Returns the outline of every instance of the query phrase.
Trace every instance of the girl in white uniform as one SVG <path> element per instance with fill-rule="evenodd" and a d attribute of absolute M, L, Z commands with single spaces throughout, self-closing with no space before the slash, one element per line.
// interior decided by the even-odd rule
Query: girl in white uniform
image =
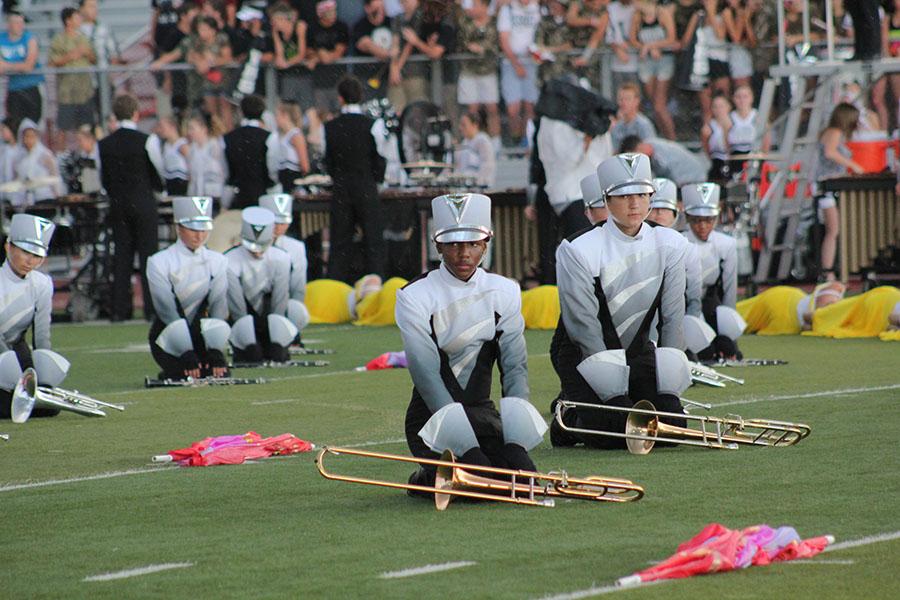
<path fill-rule="evenodd" d="M 188 153 L 188 162 L 190 177 L 188 196 L 209 196 L 217 200 L 222 198 L 225 182 L 227 178 L 223 144 L 218 131 L 214 126 L 210 117 L 200 114 L 195 114 L 188 121 L 188 134 L 190 141 L 190 145 Z"/>

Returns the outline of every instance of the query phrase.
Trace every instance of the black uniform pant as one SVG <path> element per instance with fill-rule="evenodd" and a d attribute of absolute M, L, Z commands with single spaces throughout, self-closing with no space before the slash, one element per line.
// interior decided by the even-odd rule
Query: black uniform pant
<path fill-rule="evenodd" d="M 12 344 L 10 349 L 16 353 L 20 367 L 23 371 L 34 366 L 30 347 L 27 345 L 24 334 L 16 342 Z M 11 414 L 12 394 L 13 390 L 0 390 L 0 419 L 11 419 Z M 36 407 L 32 410 L 31 417 L 46 417 L 58 415 L 61 410 L 51 408 Z"/>
<path fill-rule="evenodd" d="M 657 411 L 683 413 L 678 396 L 658 393 L 657 385 L 655 347 L 651 342 L 632 353 L 626 353 L 626 362 L 630 368 L 629 377 L 628 395 L 611 398 L 604 403 L 577 370 L 577 366 L 583 359 L 580 349 L 570 341 L 557 340 L 555 335 L 551 348 L 551 360 L 560 378 L 563 398 L 574 402 L 630 408 L 640 400 L 650 400 Z M 564 413 L 564 422 L 568 425 L 583 429 L 624 433 L 628 412 L 587 409 L 573 409 Z M 604 449 L 625 448 L 625 440 L 621 438 L 595 435 L 584 435 L 572 434 L 574 438 L 588 446 Z M 683 425 L 682 421 L 673 424 Z"/>
<path fill-rule="evenodd" d="M 148 336 L 152 356 L 162 370 L 161 379 L 183 379 L 185 370 L 193 370 L 199 367 L 201 371 L 201 377 L 207 377 L 212 376 L 212 369 L 218 367 L 227 367 L 227 361 L 222 351 L 206 348 L 199 330 L 199 318 L 189 325 L 194 349 L 179 356 L 175 356 L 164 351 L 156 342 L 159 335 L 165 327 L 164 323 L 156 317 L 151 326 Z"/>
<path fill-rule="evenodd" d="M 736 356 L 740 359 L 742 355 L 735 341 L 725 336 L 717 334 L 710 346 L 701 351 L 697 355 L 698 359 L 702 361 L 707 361 Z M 715 287 L 711 287 L 702 299 L 702 311 L 704 319 L 707 323 L 714 331 L 718 332 L 717 315 L 716 308 L 722 304 L 722 298 Z"/>
<path fill-rule="evenodd" d="M 111 222 L 114 246 L 113 265 L 113 280 L 111 318 L 115 320 L 131 319 L 133 309 L 131 279 L 134 269 L 134 254 L 138 254 L 145 317 L 148 321 L 153 319 L 153 308 L 146 273 L 146 263 L 148 258 L 158 250 L 158 217 L 155 203 L 148 206 L 138 206 L 130 200 L 112 199 Z"/>
<path fill-rule="evenodd" d="M 536 467 L 522 446 L 504 443 L 500 414 L 489 397 L 475 403 L 463 403 L 463 408 L 476 436 L 480 448 L 456 459 L 460 462 L 511 469 L 535 471 Z M 412 455 L 419 458 L 439 459 L 440 455 L 431 450 L 418 434 L 421 429 L 433 414 L 415 388 L 406 414 L 405 431 L 408 445 Z M 413 476 L 417 484 L 434 486 L 436 467 L 425 465 Z"/>
<path fill-rule="evenodd" d="M 556 285 L 556 267 L 555 252 L 562 238 L 566 238 L 590 226 L 590 222 L 585 214 L 583 201 L 579 200 L 570 203 L 558 216 L 553 209 L 546 194 L 541 188 L 538 193 L 536 203 L 541 279 L 541 283 L 547 285 Z"/>
<path fill-rule="evenodd" d="M 353 258 L 353 239 L 358 225 L 362 230 L 365 249 L 364 263 L 366 272 L 383 276 L 385 247 L 384 234 L 384 211 L 378 195 L 376 184 L 372 181 L 347 182 L 336 179 L 334 183 L 330 215 L 331 251 L 328 268 L 330 278 L 343 281 L 352 284 L 355 278 L 352 268 Z"/>
<path fill-rule="evenodd" d="M 852 18 L 855 35 L 854 40 L 855 60 L 869 60 L 880 57 L 881 51 L 881 32 L 878 0 L 853 0 L 846 3 L 846 10 Z"/>

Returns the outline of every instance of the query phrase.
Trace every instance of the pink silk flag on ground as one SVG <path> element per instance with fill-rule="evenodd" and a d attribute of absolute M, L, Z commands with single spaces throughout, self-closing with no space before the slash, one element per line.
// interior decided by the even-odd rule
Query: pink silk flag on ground
<path fill-rule="evenodd" d="M 720 524 L 714 523 L 708 525 L 695 537 L 679 546 L 675 554 L 654 566 L 617 581 L 617 585 L 628 586 L 664 579 L 674 579 L 745 568 L 751 566 L 761 566 L 776 562 L 812 557 L 824 550 L 826 546 L 834 541 L 833 536 L 823 536 L 802 540 L 793 527 L 773 528 L 767 525 L 758 525 L 739 530 L 731 530 Z"/>
<path fill-rule="evenodd" d="M 257 432 L 248 432 L 242 435 L 230 435 L 206 438 L 194 443 L 190 447 L 168 451 L 167 455 L 171 460 L 183 466 L 210 466 L 226 464 L 241 464 L 247 460 L 312 451 L 314 445 L 289 433 L 263 439 Z M 161 460 L 156 456 L 155 462 L 166 462 Z"/>

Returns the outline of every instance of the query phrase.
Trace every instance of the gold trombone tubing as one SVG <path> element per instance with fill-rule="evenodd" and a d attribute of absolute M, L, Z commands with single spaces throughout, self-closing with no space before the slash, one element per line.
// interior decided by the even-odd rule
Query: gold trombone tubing
<path fill-rule="evenodd" d="M 416 491 L 434 494 L 437 510 L 443 510 L 454 496 L 535 506 L 554 506 L 554 498 L 558 497 L 622 503 L 639 500 L 644 494 L 643 488 L 629 480 L 592 476 L 585 478 L 571 478 L 565 472 L 545 474 L 533 472 L 459 463 L 455 461 L 451 452 L 445 451 L 440 460 L 419 458 L 344 448 L 325 446 L 318 452 L 315 463 L 319 472 L 326 479 Z M 438 468 L 438 480 L 434 487 L 414 484 L 340 475 L 325 470 L 324 459 L 328 455 L 348 455 L 434 466 Z M 498 475 L 509 477 L 510 481 L 477 475 L 475 473 Z"/>
<path fill-rule="evenodd" d="M 660 442 L 700 446 L 715 449 L 737 449 L 739 445 L 778 446 L 792 446 L 811 434 L 811 428 L 805 424 L 763 419 L 745 419 L 738 417 L 723 418 L 657 411 L 652 403 L 646 400 L 639 401 L 631 408 L 619 407 L 562 400 L 558 403 L 555 419 L 564 430 L 572 433 L 624 438 L 631 453 L 638 454 L 648 454 L 655 442 Z M 625 433 L 571 427 L 563 423 L 562 414 L 564 410 L 572 408 L 624 412 L 629 413 Z M 660 422 L 660 417 L 699 421 L 700 429 L 673 426 Z"/>

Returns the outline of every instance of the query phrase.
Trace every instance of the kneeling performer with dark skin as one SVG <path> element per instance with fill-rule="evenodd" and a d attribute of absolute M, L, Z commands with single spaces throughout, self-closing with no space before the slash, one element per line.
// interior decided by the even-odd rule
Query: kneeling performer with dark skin
<path fill-rule="evenodd" d="M 641 154 L 620 154 L 603 161 L 596 170 L 610 218 L 563 241 L 557 251 L 557 270 L 561 315 L 554 341 L 555 363 L 566 401 L 630 408 L 639 400 L 650 400 L 658 411 L 682 413 L 679 394 L 691 384 L 690 369 L 685 356 L 682 323 L 685 312 L 685 245 L 678 232 L 644 223 L 650 211 L 650 195 L 655 191 L 648 157 Z M 624 434 L 626 412 L 570 408 L 561 415 L 567 427 Z M 571 446 L 580 443 L 597 448 L 622 448 L 624 439 L 593 434 L 578 434 L 564 430 L 555 419 L 551 424 L 551 441 L 554 446 Z"/>
<path fill-rule="evenodd" d="M 707 347 L 696 351 L 700 360 L 739 359 L 743 356 L 737 347 L 737 340 L 747 325 L 736 311 L 737 291 L 737 252 L 735 239 L 730 236 L 715 230 L 720 211 L 720 186 L 713 183 L 683 185 L 681 192 L 689 229 L 683 234 L 696 248 L 700 266 L 702 287 L 701 298 L 703 316 L 709 327 L 706 336 Z"/>
<path fill-rule="evenodd" d="M 488 273 L 479 267 L 492 235 L 490 198 L 480 194 L 452 194 L 433 199 L 432 210 L 436 232 L 433 239 L 442 258 L 441 266 L 411 281 L 397 293 L 396 315 L 414 386 L 406 417 L 406 438 L 413 456 L 433 459 L 450 449 L 461 463 L 534 471 L 536 467 L 527 452 L 541 442 L 547 424 L 528 400 L 527 348 L 525 343 L 520 290 L 515 282 L 498 275 Z M 494 362 L 500 369 L 503 397 L 498 411 L 490 397 Z M 433 487 L 436 468 L 424 466 L 410 476 L 410 483 Z"/>
<path fill-rule="evenodd" d="M 212 226 L 213 199 L 209 197 L 173 197 L 173 209 L 178 239 L 174 244 L 150 257 L 147 263 L 147 276 L 156 317 L 150 328 L 149 341 L 153 357 L 162 370 L 159 378 L 176 380 L 188 378 L 227 377 L 227 362 L 225 356 L 230 329 L 226 321 L 228 316 L 227 295 L 227 261 L 224 255 L 204 247 Z"/>
<path fill-rule="evenodd" d="M 228 264 L 228 301 L 230 316 L 233 322 L 230 340 L 235 363 L 259 363 L 264 361 L 285 362 L 289 360 L 289 346 L 298 334 L 298 329 L 287 317 L 291 264 L 288 252 L 273 246 L 275 217 L 270 210 L 256 206 L 245 208 L 242 212 L 241 244 L 230 249 L 225 254 Z"/>
<path fill-rule="evenodd" d="M 0 270 L 0 418 L 10 419 L 12 392 L 25 369 L 34 367 L 39 385 L 58 386 L 68 373 L 69 361 L 51 350 L 50 330 L 53 287 L 52 278 L 36 270 L 44 263 L 55 227 L 50 220 L 26 214 L 16 214 L 12 218 L 5 248 L 7 257 Z M 55 416 L 60 410 L 40 407 L 32 410 L 31 417 Z M 26 339 L 28 328 L 32 328 L 33 350 Z"/>

